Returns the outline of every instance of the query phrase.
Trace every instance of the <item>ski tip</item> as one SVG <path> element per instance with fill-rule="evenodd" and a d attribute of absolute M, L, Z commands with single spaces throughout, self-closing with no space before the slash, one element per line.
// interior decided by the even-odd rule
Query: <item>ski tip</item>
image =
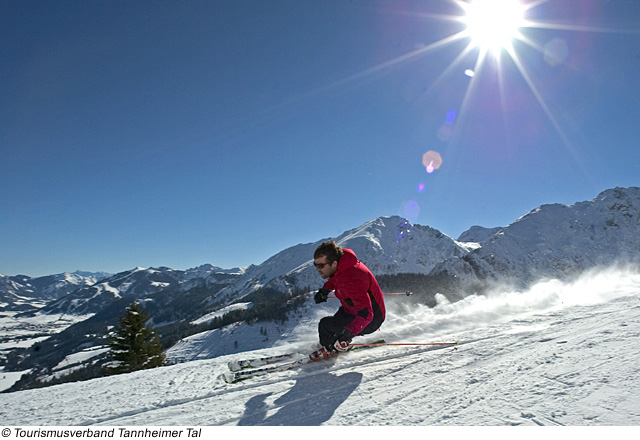
<path fill-rule="evenodd" d="M 231 372 L 225 372 L 220 376 L 223 381 L 228 384 L 232 384 L 236 382 L 237 380 L 237 378 L 235 374 Z"/>

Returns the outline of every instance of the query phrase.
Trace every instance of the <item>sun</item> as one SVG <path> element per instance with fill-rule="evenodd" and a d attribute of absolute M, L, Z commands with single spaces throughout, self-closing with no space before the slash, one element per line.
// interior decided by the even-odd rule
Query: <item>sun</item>
<path fill-rule="evenodd" d="M 461 21 L 466 25 L 466 33 L 471 39 L 473 45 L 482 51 L 489 52 L 496 56 L 504 49 L 511 50 L 512 41 L 520 36 L 520 28 L 524 23 L 525 7 L 517 0 L 474 0 L 470 3 L 459 3 L 466 12 Z"/>

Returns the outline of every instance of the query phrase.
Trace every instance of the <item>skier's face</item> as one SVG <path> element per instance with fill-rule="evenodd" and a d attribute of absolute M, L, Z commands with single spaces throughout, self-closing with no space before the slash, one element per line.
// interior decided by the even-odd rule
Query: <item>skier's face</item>
<path fill-rule="evenodd" d="M 314 260 L 314 265 L 317 271 L 323 279 L 327 279 L 334 275 L 337 269 L 338 262 L 336 261 L 329 263 L 327 262 L 327 258 L 325 255 L 320 257 Z"/>

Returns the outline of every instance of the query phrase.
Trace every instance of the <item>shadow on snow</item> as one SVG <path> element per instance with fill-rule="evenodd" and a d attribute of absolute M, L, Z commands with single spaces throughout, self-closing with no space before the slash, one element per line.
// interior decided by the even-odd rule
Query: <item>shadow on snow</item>
<path fill-rule="evenodd" d="M 277 399 L 270 406 L 266 401 L 272 393 L 267 393 L 254 396 L 245 403 L 245 411 L 238 425 L 245 426 L 265 425 L 272 426 L 317 426 L 330 419 L 336 410 L 353 392 L 360 384 L 364 375 L 360 373 L 351 372 L 338 376 L 331 373 L 325 373 L 300 377 L 289 391 Z M 276 411 L 272 416 L 266 414 Z"/>

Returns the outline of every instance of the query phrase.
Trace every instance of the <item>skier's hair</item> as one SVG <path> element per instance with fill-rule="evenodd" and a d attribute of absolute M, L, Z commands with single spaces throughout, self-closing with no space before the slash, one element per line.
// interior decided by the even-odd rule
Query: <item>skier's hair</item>
<path fill-rule="evenodd" d="M 330 240 L 323 243 L 315 250 L 314 255 L 314 260 L 326 255 L 327 262 L 332 263 L 340 260 L 343 255 L 343 249 L 332 240 Z"/>

